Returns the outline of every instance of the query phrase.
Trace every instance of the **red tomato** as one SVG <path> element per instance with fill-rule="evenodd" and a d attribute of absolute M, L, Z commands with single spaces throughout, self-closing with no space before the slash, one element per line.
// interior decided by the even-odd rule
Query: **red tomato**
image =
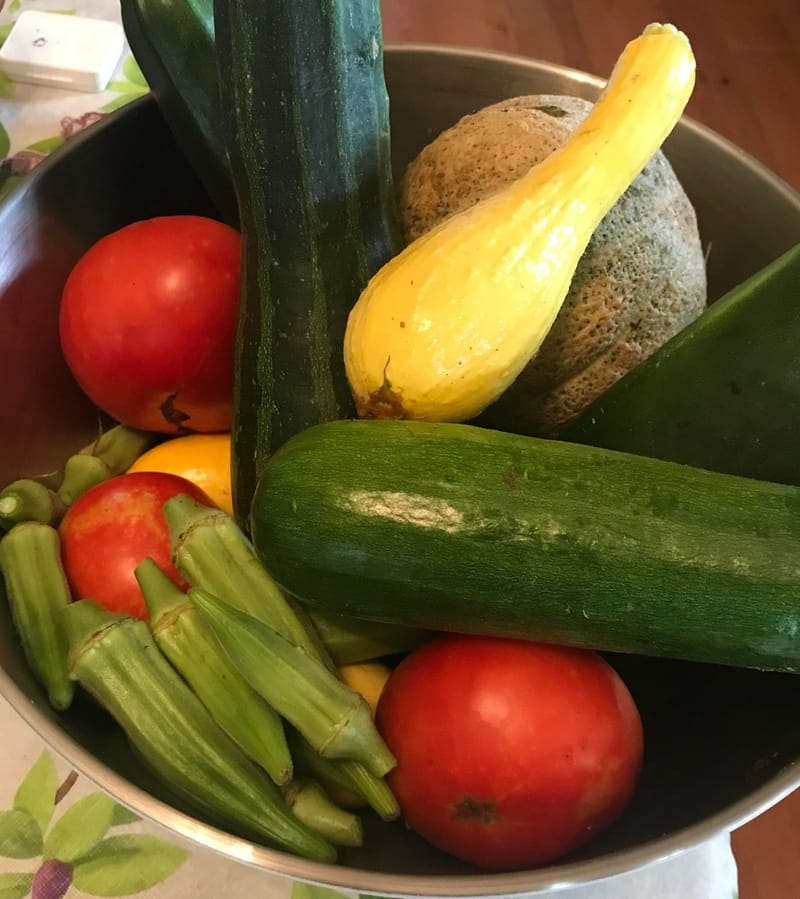
<path fill-rule="evenodd" d="M 641 720 L 629 691 L 614 671 L 597 653 L 515 640 L 450 635 L 438 637 L 404 659 L 389 679 L 377 707 L 377 726 L 399 763 L 388 777 L 408 824 L 433 844 L 453 855 L 489 870 L 513 870 L 547 863 L 584 843 L 621 813 L 631 795 L 640 770 L 643 747 Z"/>
<path fill-rule="evenodd" d="M 90 598 L 111 611 L 131 615 L 148 621 L 148 612 L 133 571 L 149 555 L 182 590 L 189 586 L 171 563 L 169 533 L 161 508 L 168 498 L 184 493 L 209 506 L 214 505 L 203 491 L 187 480 L 176 475 L 162 473 L 138 472 L 115 477 L 88 490 L 68 509 L 59 527 L 64 568 L 74 599 Z"/>
<path fill-rule="evenodd" d="M 241 239 L 238 231 L 211 219 L 194 216 L 170 216 L 134 223 L 101 239 L 82 256 L 68 277 L 62 296 L 60 311 L 60 340 L 65 359 L 79 385 L 98 407 L 122 423 L 146 430 L 175 433 L 185 429 L 210 432 L 230 429 L 234 341 L 240 278 Z"/>

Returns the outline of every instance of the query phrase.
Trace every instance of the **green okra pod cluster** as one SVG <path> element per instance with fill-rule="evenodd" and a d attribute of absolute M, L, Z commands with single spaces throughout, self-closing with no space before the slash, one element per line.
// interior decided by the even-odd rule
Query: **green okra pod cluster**
<path fill-rule="evenodd" d="M 297 729 L 323 757 L 350 758 L 360 762 L 376 776 L 381 777 L 394 767 L 396 762 L 374 725 L 370 708 L 362 696 L 344 684 L 319 662 L 259 620 L 229 605 L 202 589 L 192 588 L 187 595 L 203 614 L 230 658 L 248 683 Z"/>
<path fill-rule="evenodd" d="M 384 779 L 376 776 L 361 763 L 352 759 L 340 759 L 324 758 L 295 729 L 289 729 L 287 736 L 296 769 L 319 782 L 328 791 L 345 791 L 364 801 L 385 821 L 396 820 L 400 815 L 400 809 L 396 798 Z"/>
<path fill-rule="evenodd" d="M 50 704 L 56 709 L 63 710 L 71 704 L 75 687 L 68 676 L 67 658 L 67 640 L 63 619 L 64 609 L 70 605 L 71 597 L 61 561 L 58 531 L 43 522 L 27 521 L 14 526 L 0 541 L 0 562 L 12 616 L 31 670 L 46 690 Z"/>
<path fill-rule="evenodd" d="M 187 682 L 215 720 L 249 757 L 265 769 L 278 785 L 288 784 L 293 774 L 293 764 L 280 717 L 242 677 L 229 660 L 197 609 L 151 558 L 147 558 L 137 567 L 135 573 L 149 611 L 150 627 L 156 643 L 169 661 Z"/>
<path fill-rule="evenodd" d="M 304 824 L 290 811 L 280 790 L 262 770 L 250 760 L 226 733 L 217 725 L 201 701 L 161 654 L 145 622 L 108 612 L 90 600 L 82 600 L 69 606 L 64 613 L 69 641 L 69 665 L 71 675 L 115 718 L 144 759 L 182 799 L 243 835 L 253 836 L 298 855 L 325 863 L 335 860 L 335 850 L 330 842 Z"/>
<path fill-rule="evenodd" d="M 56 489 L 52 489 L 37 478 L 25 478 L 14 481 L 0 492 L 0 526 L 9 529 L 20 522 L 31 521 L 57 525 L 68 507 L 85 492 L 97 484 L 125 472 L 136 459 L 156 441 L 157 435 L 117 424 L 101 435 L 93 442 L 68 458 L 58 479 Z"/>
<path fill-rule="evenodd" d="M 163 511 L 169 529 L 173 564 L 190 583 L 257 619 L 332 670 L 334 666 L 324 647 L 308 621 L 305 612 L 288 601 L 258 560 L 250 542 L 232 518 L 220 509 L 210 509 L 184 494 L 172 498 L 164 504 Z"/>

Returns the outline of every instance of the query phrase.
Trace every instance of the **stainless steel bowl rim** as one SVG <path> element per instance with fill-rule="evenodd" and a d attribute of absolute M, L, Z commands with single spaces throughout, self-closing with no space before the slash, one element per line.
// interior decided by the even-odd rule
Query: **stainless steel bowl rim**
<path fill-rule="evenodd" d="M 513 894 L 558 892 L 662 862 L 720 834 L 735 829 L 765 811 L 800 786 L 800 758 L 783 771 L 739 801 L 696 824 L 632 848 L 585 861 L 501 874 L 433 875 L 390 874 L 336 865 L 315 863 L 245 841 L 188 816 L 130 783 L 79 745 L 35 707 L 0 666 L 0 693 L 43 741 L 90 781 L 138 814 L 180 836 L 231 859 L 284 877 L 346 890 L 389 896 L 496 897 Z M 408 43 L 387 46 L 387 54 L 430 54 L 514 64 L 564 76 L 598 89 L 604 85 L 603 79 L 561 65 L 494 51 L 455 46 Z M 800 195 L 760 162 L 721 135 L 686 116 L 681 124 L 758 174 L 800 211 Z M 91 129 L 78 135 L 40 164 L 43 169 L 53 164 L 78 141 L 91 138 Z M 126 106 L 113 115 L 125 115 Z"/>

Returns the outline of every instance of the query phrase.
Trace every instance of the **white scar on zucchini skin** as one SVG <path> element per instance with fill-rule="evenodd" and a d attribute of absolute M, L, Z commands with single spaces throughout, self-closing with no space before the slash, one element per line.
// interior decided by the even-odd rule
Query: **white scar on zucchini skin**
<path fill-rule="evenodd" d="M 449 533 L 456 533 L 464 527 L 464 516 L 445 500 L 397 491 L 353 491 L 341 499 L 337 505 L 344 510 L 368 517 L 383 518 L 420 527 L 439 530 Z"/>

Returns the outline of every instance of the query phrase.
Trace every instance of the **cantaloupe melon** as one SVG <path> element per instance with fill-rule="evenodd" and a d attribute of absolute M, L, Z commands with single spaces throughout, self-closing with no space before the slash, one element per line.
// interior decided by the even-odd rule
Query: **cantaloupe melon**
<path fill-rule="evenodd" d="M 697 317 L 706 306 L 705 262 L 695 212 L 666 157 L 659 151 L 598 227 L 575 272 L 570 292 L 540 351 L 507 391 L 477 419 L 477 423 L 527 434 L 553 436 L 596 397 Z M 592 103 L 576 97 L 540 95 L 520 97 L 489 106 L 464 118 L 436 138 L 410 164 L 400 184 L 400 202 L 406 239 L 411 241 L 451 215 L 470 206 L 514 180 L 565 143 L 568 136 L 587 115 Z"/>

